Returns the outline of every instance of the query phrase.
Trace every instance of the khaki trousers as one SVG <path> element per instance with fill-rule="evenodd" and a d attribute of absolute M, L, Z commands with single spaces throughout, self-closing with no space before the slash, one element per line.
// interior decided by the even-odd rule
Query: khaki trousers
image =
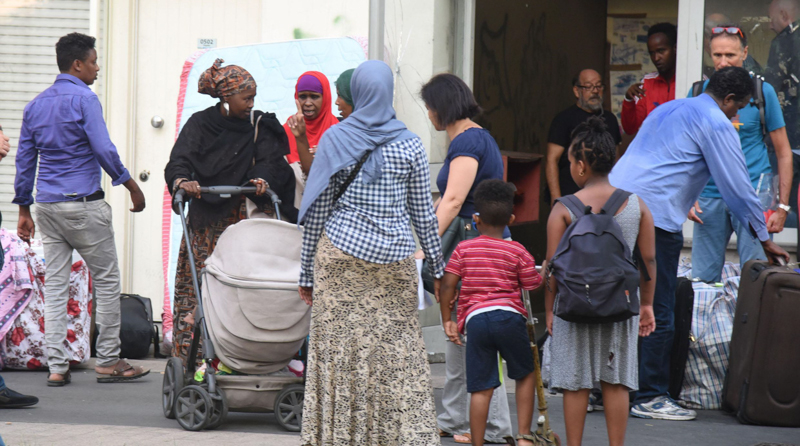
<path fill-rule="evenodd" d="M 120 277 L 112 223 L 111 207 L 103 199 L 89 202 L 78 201 L 51 203 L 38 203 L 36 213 L 38 230 L 43 240 L 46 269 L 45 282 L 45 328 L 49 369 L 51 373 L 64 374 L 68 370 L 70 358 L 64 346 L 67 333 L 67 311 L 73 248 L 77 251 L 88 265 L 95 291 L 96 321 L 99 334 L 96 345 L 97 355 L 96 367 L 112 366 L 118 361 L 120 352 Z"/>

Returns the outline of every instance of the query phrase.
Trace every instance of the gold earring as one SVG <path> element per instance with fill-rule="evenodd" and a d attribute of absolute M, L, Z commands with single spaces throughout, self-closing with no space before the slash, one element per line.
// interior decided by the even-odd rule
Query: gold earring
<path fill-rule="evenodd" d="M 584 172 L 582 170 L 579 174 L 579 176 L 583 177 L 584 176 Z"/>

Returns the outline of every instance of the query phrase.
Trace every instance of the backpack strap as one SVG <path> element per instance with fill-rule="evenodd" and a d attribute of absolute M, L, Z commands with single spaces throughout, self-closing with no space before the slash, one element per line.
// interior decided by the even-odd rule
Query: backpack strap
<path fill-rule="evenodd" d="M 616 213 L 628 199 L 631 193 L 621 189 L 616 189 L 612 194 L 605 204 L 601 210 L 601 214 L 606 214 L 614 216 Z"/>
<path fill-rule="evenodd" d="M 579 199 L 573 195 L 569 195 L 558 198 L 556 201 L 561 203 L 575 215 L 576 219 L 590 212 L 590 210 L 587 210 L 587 206 L 582 203 L 580 199 Z"/>
<path fill-rule="evenodd" d="M 705 82 L 703 79 L 692 84 L 691 93 L 692 91 L 692 97 L 698 97 L 703 93 L 703 89 Z"/>
<path fill-rule="evenodd" d="M 762 134 L 765 138 L 768 134 L 766 125 L 765 108 L 765 98 L 763 90 L 764 78 L 751 72 L 751 75 L 753 79 L 754 87 L 753 101 L 759 112 Z"/>

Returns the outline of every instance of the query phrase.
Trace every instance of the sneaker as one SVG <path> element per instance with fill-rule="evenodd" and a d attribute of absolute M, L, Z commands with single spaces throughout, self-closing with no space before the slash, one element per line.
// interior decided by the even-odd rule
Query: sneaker
<path fill-rule="evenodd" d="M 39 400 L 34 396 L 23 395 L 8 388 L 4 388 L 3 390 L 0 390 L 0 408 L 18 408 L 25 407 L 37 404 Z"/>
<path fill-rule="evenodd" d="M 696 411 L 681 408 L 674 400 L 666 396 L 660 396 L 646 403 L 638 404 L 634 405 L 631 411 L 631 415 L 638 418 L 667 420 L 680 421 L 686 421 L 695 419 L 697 415 Z"/>
<path fill-rule="evenodd" d="M 587 408 L 587 412 L 598 411 L 603 411 L 604 409 L 602 395 L 598 395 L 593 392 L 590 396 L 589 401 L 589 407 Z"/>

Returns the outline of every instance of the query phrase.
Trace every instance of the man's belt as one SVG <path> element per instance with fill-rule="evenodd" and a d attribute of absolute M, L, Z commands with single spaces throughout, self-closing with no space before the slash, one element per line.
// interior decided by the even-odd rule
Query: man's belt
<path fill-rule="evenodd" d="M 101 190 L 94 193 L 84 197 L 78 198 L 74 201 L 90 202 L 104 199 L 105 195 L 103 190 Z"/>

